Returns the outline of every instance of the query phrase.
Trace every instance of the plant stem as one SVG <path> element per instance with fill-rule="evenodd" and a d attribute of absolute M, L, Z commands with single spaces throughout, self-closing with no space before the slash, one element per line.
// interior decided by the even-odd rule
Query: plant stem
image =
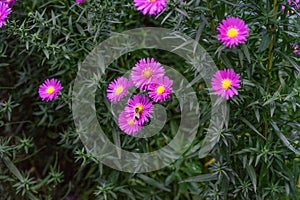
<path fill-rule="evenodd" d="M 213 3 L 212 1 L 207 1 L 208 7 L 210 9 L 210 13 L 209 13 L 211 20 L 211 29 L 214 31 L 216 28 L 214 20 L 214 15 L 212 7 Z"/>
<path fill-rule="evenodd" d="M 271 31 L 275 33 L 274 34 L 271 42 L 269 47 L 268 66 L 268 74 L 270 77 L 270 71 L 273 65 L 274 52 L 274 48 L 277 37 L 276 30 L 276 26 L 274 25 L 271 26 Z M 273 14 L 275 15 L 274 17 L 274 21 L 278 20 L 277 19 L 276 13 L 278 12 L 278 0 L 274 0 L 273 5 Z"/>
<path fill-rule="evenodd" d="M 268 57 L 267 72 L 268 79 L 268 83 L 271 83 L 271 79 L 270 81 L 271 75 L 271 70 L 273 65 L 274 57 L 274 50 L 275 44 L 277 37 L 276 25 L 275 27 L 274 23 L 271 27 L 271 32 L 274 32 L 273 37 L 269 47 Z M 273 9 L 274 21 L 278 20 L 277 19 L 277 15 L 276 14 L 278 11 L 278 0 L 274 0 L 273 3 Z M 266 138 L 267 137 L 268 129 L 268 124 L 266 121 L 263 125 L 262 130 L 263 128 L 263 134 Z M 269 87 L 267 89 L 267 93 L 269 93 L 270 84 Z"/>

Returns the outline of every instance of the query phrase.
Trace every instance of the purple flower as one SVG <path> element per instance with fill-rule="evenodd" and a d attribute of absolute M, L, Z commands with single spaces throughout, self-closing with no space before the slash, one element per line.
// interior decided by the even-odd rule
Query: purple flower
<path fill-rule="evenodd" d="M 15 4 L 17 0 L 0 0 L 0 2 L 6 3 L 9 7 L 11 7 Z"/>
<path fill-rule="evenodd" d="M 85 3 L 87 1 L 85 0 L 76 0 L 77 3 Z"/>
<path fill-rule="evenodd" d="M 165 72 L 164 68 L 162 67 L 160 63 L 155 61 L 154 58 L 148 58 L 144 59 L 141 59 L 132 69 L 131 78 L 136 87 L 138 87 L 143 90 L 147 88 L 149 84 L 153 83 L 156 80 L 164 76 Z"/>
<path fill-rule="evenodd" d="M 159 78 L 159 79 L 155 81 L 155 83 L 149 85 L 148 89 L 149 91 L 149 96 L 156 102 L 160 101 L 160 102 L 164 101 L 169 98 L 170 98 L 170 94 L 173 92 L 172 89 L 173 80 L 170 80 L 167 76 L 163 76 L 165 77 Z"/>
<path fill-rule="evenodd" d="M 134 95 L 132 99 L 129 99 L 128 104 L 128 105 L 125 109 L 125 110 L 131 117 L 132 115 L 139 125 L 143 125 L 144 123 L 149 121 L 149 118 L 153 118 L 152 117 L 151 113 L 153 113 L 153 105 L 149 98 L 144 95 L 140 94 L 136 94 L 138 95 Z"/>
<path fill-rule="evenodd" d="M 293 9 L 292 10 L 288 10 L 287 12 L 287 16 L 288 16 L 294 13 L 294 10 L 296 10 L 300 9 L 300 0 L 296 0 L 292 1 L 293 0 L 288 0 L 288 2 L 289 6 Z M 284 10 L 285 10 L 286 6 L 283 5 L 281 9 Z"/>
<path fill-rule="evenodd" d="M 300 0 L 296 0 L 292 1 L 293 0 L 288 0 L 288 4 L 295 9 L 299 9 L 300 5 L 299 4 Z"/>
<path fill-rule="evenodd" d="M 299 47 L 300 46 L 296 45 L 295 44 L 293 52 L 299 55 L 300 55 L 300 52 Z"/>
<path fill-rule="evenodd" d="M 238 95 L 238 91 L 235 89 L 241 87 L 240 84 L 241 80 L 239 79 L 240 77 L 240 75 L 235 73 L 233 69 L 223 69 L 225 70 L 220 70 L 215 73 L 213 78 L 212 79 L 212 89 L 214 90 L 214 94 L 216 94 L 222 97 L 226 97 L 227 100 L 235 95 Z"/>
<path fill-rule="evenodd" d="M 114 80 L 114 81 L 109 84 L 107 92 L 107 98 L 112 102 L 116 104 L 118 102 L 124 97 L 126 96 L 129 85 L 130 87 L 130 82 L 125 78 L 121 77 Z"/>
<path fill-rule="evenodd" d="M 222 20 L 222 24 L 216 29 L 219 31 L 218 40 L 222 41 L 226 46 L 230 48 L 236 45 L 245 43 L 247 40 L 248 35 L 249 37 L 249 29 L 247 24 L 245 24 L 244 20 L 238 18 L 232 17 L 230 17 L 225 20 Z"/>
<path fill-rule="evenodd" d="M 158 14 L 166 8 L 167 4 L 167 0 L 134 0 L 134 5 L 138 8 L 136 9 L 140 11 L 145 15 L 147 14 L 152 15 L 156 15 Z"/>
<path fill-rule="evenodd" d="M 48 80 L 50 79 L 45 80 L 45 81 L 41 86 L 40 84 L 39 91 L 39 95 L 42 99 L 43 100 L 48 101 L 52 101 L 54 99 L 58 98 L 58 96 L 63 88 L 59 80 L 52 78 L 54 79 Z"/>
<path fill-rule="evenodd" d="M 121 130 L 125 132 L 125 133 L 130 135 L 135 134 L 136 134 L 144 127 L 140 125 L 139 125 L 136 120 L 135 121 L 134 115 L 131 115 L 125 111 L 121 112 L 118 119 L 118 123 Z"/>
<path fill-rule="evenodd" d="M 8 4 L 1 2 L 0 3 L 0 28 L 4 25 L 6 25 L 6 21 L 5 20 L 12 11 L 11 8 L 9 8 Z"/>

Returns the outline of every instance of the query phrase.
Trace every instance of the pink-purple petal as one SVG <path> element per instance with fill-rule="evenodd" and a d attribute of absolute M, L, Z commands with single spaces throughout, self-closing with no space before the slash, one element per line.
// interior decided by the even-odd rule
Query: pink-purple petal
<path fill-rule="evenodd" d="M 240 79 L 240 75 L 235 73 L 233 69 L 225 69 L 223 70 L 218 70 L 214 75 L 212 79 L 212 89 L 214 92 L 214 94 L 224 97 L 228 100 L 228 99 L 233 97 L 234 95 L 238 95 L 238 90 L 237 92 L 236 88 L 241 88 L 240 84 L 241 80 Z M 222 82 L 227 79 L 231 81 L 231 85 L 229 89 L 224 88 Z"/>

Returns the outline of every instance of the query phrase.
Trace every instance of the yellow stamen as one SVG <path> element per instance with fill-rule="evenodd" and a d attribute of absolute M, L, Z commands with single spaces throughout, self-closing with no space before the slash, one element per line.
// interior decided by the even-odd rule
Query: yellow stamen
<path fill-rule="evenodd" d="M 148 78 L 152 77 L 153 73 L 153 71 L 148 69 L 143 71 L 143 76 L 148 79 Z"/>
<path fill-rule="evenodd" d="M 199 87 L 200 90 L 203 90 L 205 88 L 203 84 L 200 84 Z"/>
<path fill-rule="evenodd" d="M 144 110 L 144 106 L 140 104 L 141 105 L 136 106 L 135 109 L 138 108 L 138 113 L 141 114 Z"/>
<path fill-rule="evenodd" d="M 124 90 L 125 89 L 121 86 L 118 86 L 115 91 L 115 92 L 117 95 L 121 94 Z"/>
<path fill-rule="evenodd" d="M 51 86 L 47 89 L 46 93 L 47 91 L 47 94 L 53 94 L 55 92 L 55 88 L 52 86 Z"/>
<path fill-rule="evenodd" d="M 157 93 L 160 94 L 161 94 L 165 92 L 165 87 L 163 86 L 159 86 L 157 89 Z"/>
<path fill-rule="evenodd" d="M 129 125 L 133 126 L 135 122 L 134 119 L 130 119 L 128 122 Z"/>
<path fill-rule="evenodd" d="M 227 34 L 230 38 L 234 38 L 238 36 L 238 34 L 239 34 L 237 29 L 235 28 L 230 28 L 227 33 Z"/>
<path fill-rule="evenodd" d="M 228 89 L 231 88 L 232 84 L 232 81 L 228 79 L 226 79 L 222 81 L 222 86 L 224 89 Z"/>
<path fill-rule="evenodd" d="M 156 2 L 156 0 L 147 0 L 150 2 Z"/>

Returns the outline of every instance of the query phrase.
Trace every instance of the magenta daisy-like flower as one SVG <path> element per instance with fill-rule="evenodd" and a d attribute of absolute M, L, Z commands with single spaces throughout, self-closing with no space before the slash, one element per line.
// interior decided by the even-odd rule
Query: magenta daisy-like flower
<path fill-rule="evenodd" d="M 147 14 L 152 15 L 156 15 L 160 13 L 162 11 L 167 7 L 167 0 L 134 0 L 134 5 L 138 8 L 136 9 L 140 11 L 145 15 Z"/>
<path fill-rule="evenodd" d="M 238 92 L 236 88 L 240 88 L 241 87 L 240 84 L 241 80 L 240 79 L 240 75 L 235 73 L 233 69 L 223 69 L 225 70 L 220 70 L 215 73 L 213 78 L 212 79 L 212 88 L 215 92 L 213 93 L 216 94 L 222 97 L 226 97 L 227 100 L 235 95 L 238 95 Z"/>
<path fill-rule="evenodd" d="M 11 7 L 15 4 L 17 0 L 0 0 L 1 2 L 5 3 L 10 7 Z"/>
<path fill-rule="evenodd" d="M 136 87 L 138 87 L 141 89 L 146 89 L 148 85 L 154 82 L 158 79 L 164 76 L 165 72 L 164 68 L 162 67 L 160 63 L 155 61 L 154 58 L 148 58 L 144 59 L 141 59 L 132 69 L 131 78 Z"/>
<path fill-rule="evenodd" d="M 127 78 L 121 77 L 119 77 L 109 84 L 107 92 L 107 98 L 112 102 L 116 104 L 117 103 L 124 97 L 126 96 L 128 88 L 130 85 L 130 83 Z"/>
<path fill-rule="evenodd" d="M 249 29 L 247 24 L 245 24 L 244 20 L 238 18 L 232 17 L 230 17 L 225 20 L 222 20 L 222 24 L 216 29 L 219 31 L 218 40 L 222 41 L 226 46 L 231 48 L 232 47 L 236 45 L 245 43 L 246 42 L 249 35 Z"/>
<path fill-rule="evenodd" d="M 132 134 L 136 134 L 144 127 L 140 125 L 139 125 L 137 121 L 136 119 L 135 121 L 134 115 L 130 115 L 132 114 L 125 112 L 127 111 L 124 111 L 120 113 L 118 120 L 119 126 L 121 130 L 127 134 L 132 135 Z"/>
<path fill-rule="evenodd" d="M 85 3 L 87 1 L 85 0 L 76 0 L 77 3 Z"/>
<path fill-rule="evenodd" d="M 39 91 L 39 95 L 42 99 L 43 100 L 48 101 L 52 101 L 54 99 L 58 98 L 58 96 L 63 88 L 59 80 L 52 78 L 51 80 L 47 79 L 41 86 L 40 84 Z"/>
<path fill-rule="evenodd" d="M 11 8 L 9 8 L 8 4 L 1 2 L 0 3 L 0 28 L 4 25 L 6 25 L 6 21 L 5 21 L 8 16 L 12 11 Z"/>
<path fill-rule="evenodd" d="M 148 93 L 151 98 L 156 102 L 160 101 L 160 102 L 164 101 L 169 98 L 170 98 L 170 94 L 173 92 L 172 88 L 173 80 L 171 80 L 166 76 L 164 76 L 156 81 L 156 82 L 152 84 L 148 87 L 149 93 Z"/>
<path fill-rule="evenodd" d="M 149 98 L 142 94 L 137 94 L 132 97 L 132 99 L 129 99 L 128 104 L 128 105 L 125 109 L 125 110 L 130 116 L 134 116 L 134 118 L 137 122 L 139 125 L 143 125 L 145 122 L 149 122 L 149 118 L 152 118 L 153 109 L 153 105 Z"/>

